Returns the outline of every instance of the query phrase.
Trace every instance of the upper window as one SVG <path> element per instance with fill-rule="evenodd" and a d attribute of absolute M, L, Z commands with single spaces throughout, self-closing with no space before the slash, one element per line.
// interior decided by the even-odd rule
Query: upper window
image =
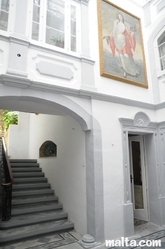
<path fill-rule="evenodd" d="M 43 42 L 49 45 L 54 46 L 57 48 L 61 48 L 66 50 L 74 52 L 78 52 L 79 48 L 78 47 L 79 41 L 78 43 L 79 36 L 78 38 L 79 28 L 79 4 L 71 0 L 48 0 L 44 1 L 38 0 L 33 0 L 33 10 L 32 25 L 31 38 L 36 41 L 43 43 Z"/>
<path fill-rule="evenodd" d="M 6 31 L 8 30 L 8 24 L 9 14 L 9 10 L 10 0 L 0 0 L 0 29 Z"/>
<path fill-rule="evenodd" d="M 164 70 L 165 70 L 165 30 L 158 39 L 158 49 L 159 53 L 160 67 L 161 71 Z"/>

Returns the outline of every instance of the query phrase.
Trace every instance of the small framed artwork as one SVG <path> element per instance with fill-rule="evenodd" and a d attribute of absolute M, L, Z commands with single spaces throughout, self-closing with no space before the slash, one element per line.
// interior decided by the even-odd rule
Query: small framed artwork
<path fill-rule="evenodd" d="M 124 82 L 138 86 L 148 88 L 147 76 L 143 42 L 142 35 L 141 23 L 140 18 L 135 16 L 123 9 L 111 3 L 107 0 L 98 0 L 98 14 L 99 36 L 100 60 L 100 72 L 101 76 L 112 78 L 112 79 Z"/>

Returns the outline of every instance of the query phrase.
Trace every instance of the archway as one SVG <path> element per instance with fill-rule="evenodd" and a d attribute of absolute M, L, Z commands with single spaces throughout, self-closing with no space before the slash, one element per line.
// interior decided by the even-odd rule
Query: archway
<path fill-rule="evenodd" d="M 20 111 L 25 112 L 29 112 L 50 114 L 54 115 L 59 112 L 64 113 L 70 116 L 78 122 L 85 133 L 86 155 L 86 188 L 87 210 L 87 233 L 91 234 L 98 241 L 104 241 L 104 222 L 103 187 L 102 148 L 101 136 L 101 132 L 100 127 L 97 121 L 89 114 L 91 110 L 86 110 L 77 103 L 71 99 L 61 94 L 48 92 L 38 91 L 26 89 L 18 89 L 10 87 L 1 86 L 2 91 L 1 92 L 0 103 L 1 109 L 8 109 Z"/>

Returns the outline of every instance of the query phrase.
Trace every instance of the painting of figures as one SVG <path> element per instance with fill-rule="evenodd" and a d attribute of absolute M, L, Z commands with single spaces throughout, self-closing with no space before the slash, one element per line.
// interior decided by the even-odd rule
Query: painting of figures
<path fill-rule="evenodd" d="M 142 37 L 141 22 L 139 18 L 122 9 L 106 0 L 98 0 L 98 13 L 99 35 L 100 57 L 100 71 L 101 75 L 107 77 L 134 85 L 139 86 L 146 88 L 148 87 L 146 71 L 146 66 L 145 62 L 143 41 Z"/>

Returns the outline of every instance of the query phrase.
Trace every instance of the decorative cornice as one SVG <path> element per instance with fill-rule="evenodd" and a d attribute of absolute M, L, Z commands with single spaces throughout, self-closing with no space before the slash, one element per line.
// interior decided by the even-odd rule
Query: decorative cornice
<path fill-rule="evenodd" d="M 138 126 L 148 126 L 151 121 L 150 120 L 150 119 L 146 113 L 142 112 L 138 112 L 134 117 L 134 124 Z"/>
<path fill-rule="evenodd" d="M 95 61 L 87 57 L 81 56 L 80 58 L 81 62 L 83 62 L 93 65 L 95 64 Z"/>
<path fill-rule="evenodd" d="M 155 110 L 157 110 L 165 108 L 165 102 L 160 103 L 155 105 Z"/>
<path fill-rule="evenodd" d="M 94 65 L 95 63 L 95 61 L 90 58 L 83 55 L 75 54 L 70 54 L 64 50 L 65 51 L 60 51 L 53 49 L 42 46 L 38 44 L 34 44 L 29 41 L 25 39 L 19 38 L 21 37 L 12 36 L 8 36 L 0 35 L 0 40 L 11 42 L 17 43 L 28 47 L 42 52 L 46 52 L 48 54 L 53 54 L 53 56 L 59 56 L 66 59 L 66 58 L 83 62 Z"/>
<path fill-rule="evenodd" d="M 65 87 L 44 83 L 42 83 L 35 81 L 30 80 L 30 79 L 7 75 L 1 75 L 0 78 L 0 84 L 2 84 L 13 87 L 24 88 L 29 88 L 31 89 L 47 91 L 59 93 L 65 95 L 67 95 L 79 97 L 87 99 L 95 99 L 103 101 L 124 105 L 141 108 L 151 110 L 159 110 L 165 108 L 165 102 L 163 102 L 159 104 L 152 104 L 124 98 L 105 94 L 103 93 L 94 92 L 89 90 L 80 89 L 76 89 Z"/>
<path fill-rule="evenodd" d="M 5 85 L 7 86 L 21 88 L 28 88 L 30 86 L 31 82 L 29 79 L 25 78 L 18 77 L 6 75 L 1 75 L 0 78 L 0 83 Z"/>
<path fill-rule="evenodd" d="M 25 46 L 29 46 L 30 42 L 25 38 L 27 37 L 21 36 L 12 35 L 10 36 L 9 37 L 9 41 L 15 43 L 20 44 Z"/>

